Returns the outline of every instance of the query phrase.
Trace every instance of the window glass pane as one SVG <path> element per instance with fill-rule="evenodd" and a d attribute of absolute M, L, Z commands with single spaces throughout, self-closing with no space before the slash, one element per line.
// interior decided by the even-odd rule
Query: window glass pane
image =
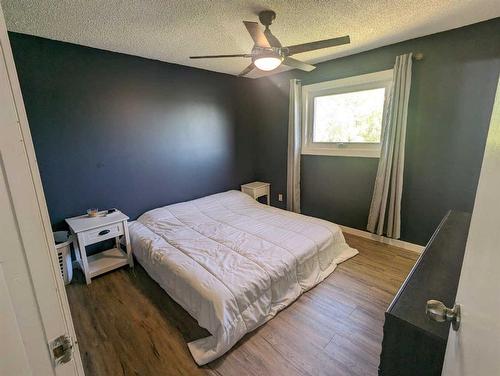
<path fill-rule="evenodd" d="M 313 142 L 349 143 L 349 142 L 360 143 L 380 143 L 381 129 L 384 102 L 385 88 L 374 89 L 317 97 L 314 98 Z"/>

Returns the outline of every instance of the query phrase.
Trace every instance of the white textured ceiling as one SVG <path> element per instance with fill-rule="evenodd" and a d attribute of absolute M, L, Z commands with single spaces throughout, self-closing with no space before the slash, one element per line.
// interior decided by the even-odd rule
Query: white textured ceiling
<path fill-rule="evenodd" d="M 258 21 L 257 15 L 260 10 L 271 9 L 278 13 L 271 29 L 284 46 L 340 36 L 347 34 L 351 36 L 351 44 L 297 55 L 293 57 L 312 63 L 323 61 L 417 37 L 482 21 L 500 16 L 500 0 L 280 0 L 264 1 L 242 0 L 88 0 L 1 0 L 8 28 L 12 31 L 175 63 L 224 73 L 237 74 L 249 64 L 249 59 L 235 58 L 229 59 L 189 60 L 190 55 L 246 53 L 251 50 L 253 43 L 241 20 Z"/>

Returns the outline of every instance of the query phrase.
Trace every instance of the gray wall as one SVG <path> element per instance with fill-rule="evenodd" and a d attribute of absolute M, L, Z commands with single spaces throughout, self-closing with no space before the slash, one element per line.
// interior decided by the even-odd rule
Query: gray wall
<path fill-rule="evenodd" d="M 409 106 L 402 213 L 402 239 L 424 245 L 448 209 L 472 210 L 500 65 L 500 18 L 489 21 L 380 48 L 363 53 L 319 64 L 317 69 L 309 73 L 293 71 L 252 82 L 259 107 L 257 150 L 254 158 L 256 178 L 272 183 L 273 205 L 283 206 L 277 199 L 277 193 L 286 193 L 286 169 L 289 78 L 297 77 L 307 84 L 373 72 L 391 68 L 397 55 L 408 52 L 422 52 L 425 57 L 423 61 L 414 62 L 411 94 Z M 365 229 L 378 160 L 366 158 L 319 156 L 302 156 L 302 213 L 319 217 L 359 229 Z"/>
<path fill-rule="evenodd" d="M 19 34 L 9 33 L 52 223 L 57 228 L 64 226 L 64 218 L 81 214 L 89 207 L 109 208 L 117 207 L 133 218 L 152 208 L 239 187 L 241 183 L 253 180 L 252 143 L 254 131 L 252 118 L 244 113 L 248 98 L 244 96 L 246 79 L 65 43 Z"/>

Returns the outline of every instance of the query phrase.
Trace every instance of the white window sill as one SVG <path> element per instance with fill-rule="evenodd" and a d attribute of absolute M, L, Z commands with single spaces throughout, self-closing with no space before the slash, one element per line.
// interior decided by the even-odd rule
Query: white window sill
<path fill-rule="evenodd" d="M 380 149 L 356 149 L 347 147 L 339 148 L 313 148 L 310 147 L 302 149 L 301 154 L 306 155 L 313 155 L 332 156 L 355 157 L 380 158 Z"/>

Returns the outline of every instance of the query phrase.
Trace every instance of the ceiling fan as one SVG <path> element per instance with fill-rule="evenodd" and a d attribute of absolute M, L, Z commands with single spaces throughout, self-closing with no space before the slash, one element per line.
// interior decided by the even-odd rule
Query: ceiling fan
<path fill-rule="evenodd" d="M 293 68 L 300 69 L 308 72 L 314 70 L 315 66 L 311 65 L 290 57 L 296 54 L 331 47 L 350 43 L 350 36 L 345 36 L 329 39 L 283 47 L 277 38 L 271 32 L 269 28 L 276 16 L 274 11 L 267 10 L 259 13 L 259 19 L 266 29 L 262 31 L 257 22 L 243 21 L 254 42 L 255 43 L 250 54 L 211 55 L 205 56 L 190 56 L 191 59 L 240 57 L 252 59 L 252 63 L 241 72 L 238 76 L 245 76 L 255 68 L 265 71 L 270 71 L 283 64 Z"/>

